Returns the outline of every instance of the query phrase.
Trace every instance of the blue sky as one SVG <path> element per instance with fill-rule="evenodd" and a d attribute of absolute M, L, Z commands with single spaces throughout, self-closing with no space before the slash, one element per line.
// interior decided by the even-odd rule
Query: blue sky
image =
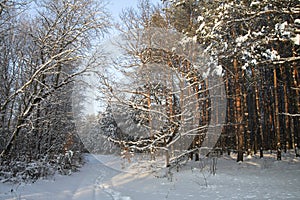
<path fill-rule="evenodd" d="M 119 18 L 119 14 L 121 13 L 123 9 L 130 7 L 136 7 L 138 0 L 111 0 L 110 2 L 109 0 L 108 8 L 109 10 L 112 14 L 112 16 L 114 19 L 115 20 Z M 155 4 L 162 1 L 159 0 L 151 0 L 149 1 Z"/>

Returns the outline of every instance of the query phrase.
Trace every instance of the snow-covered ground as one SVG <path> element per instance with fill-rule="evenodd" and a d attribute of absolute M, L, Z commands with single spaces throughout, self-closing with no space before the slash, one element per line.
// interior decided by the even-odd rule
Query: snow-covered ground
<path fill-rule="evenodd" d="M 159 170 L 153 173 L 142 173 L 136 169 L 130 172 L 120 172 L 105 165 L 98 160 L 99 158 L 103 160 L 104 156 L 97 156 L 87 155 L 87 163 L 80 171 L 70 176 L 63 176 L 57 175 L 50 180 L 40 180 L 31 184 L 22 184 L 14 185 L 6 183 L 0 183 L 0 200 L 14 199 L 31 200 L 101 200 L 143 200 L 166 199 L 177 200 L 214 199 L 300 199 L 300 159 L 291 155 L 284 157 L 282 161 L 275 161 L 275 155 L 267 154 L 265 158 L 261 159 L 254 157 L 245 159 L 244 163 L 236 163 L 233 157 L 226 156 L 218 159 L 216 175 L 210 174 L 210 160 L 199 162 L 190 163 L 180 168 L 178 173 L 175 168 L 171 173 L 167 173 L 163 170 Z"/>

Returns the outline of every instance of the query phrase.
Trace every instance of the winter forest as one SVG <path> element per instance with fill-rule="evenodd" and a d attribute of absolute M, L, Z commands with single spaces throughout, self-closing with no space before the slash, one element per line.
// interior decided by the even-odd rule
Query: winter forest
<path fill-rule="evenodd" d="M 300 2 L 296 0 L 259 0 L 255 1 L 231 0 L 162 0 L 154 3 L 148 0 L 139 0 L 136 7 L 123 9 L 117 21 L 107 8 L 109 1 L 86 0 L 0 0 L 0 164 L 0 183 L 32 182 L 58 174 L 74 176 L 88 163 L 86 156 L 90 154 L 96 155 L 113 156 L 122 160 L 122 169 L 134 163 L 149 166 L 153 171 L 166 170 L 162 176 L 170 179 L 185 166 L 202 166 L 202 170 L 207 166 L 210 174 L 216 174 L 217 159 L 232 158 L 229 165 L 238 165 L 254 157 L 264 164 L 264 169 L 268 170 L 264 159 L 270 158 L 279 165 L 289 159 L 294 164 L 296 173 L 300 170 L 300 16 Z M 115 199 L 131 199 L 103 186 L 103 190 Z M 202 171 L 201 178 L 207 187 L 207 174 Z M 90 113 L 87 107 L 92 104 L 97 108 Z M 224 161 L 219 161 L 219 169 Z"/>

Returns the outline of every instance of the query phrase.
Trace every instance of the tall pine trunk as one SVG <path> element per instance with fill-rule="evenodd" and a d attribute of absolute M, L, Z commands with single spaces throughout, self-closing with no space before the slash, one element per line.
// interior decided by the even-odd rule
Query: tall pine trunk
<path fill-rule="evenodd" d="M 289 101 L 287 87 L 288 80 L 287 75 L 288 75 L 288 71 L 285 66 L 281 67 L 281 73 L 283 76 L 283 86 L 284 104 L 284 111 L 285 113 L 289 113 Z M 290 145 L 291 141 L 290 137 L 290 133 L 289 126 L 290 128 L 289 120 L 289 116 L 287 115 L 284 116 L 284 120 L 285 128 L 284 126 L 285 134 L 285 141 L 286 139 L 285 146 L 285 153 L 286 151 L 286 150 L 290 149 Z"/>
<path fill-rule="evenodd" d="M 237 162 L 243 161 L 243 157 L 244 139 L 244 131 L 243 126 L 242 105 L 241 92 L 241 88 L 239 80 L 239 75 L 238 62 L 236 58 L 234 58 L 233 64 L 235 72 L 235 107 L 236 113 L 235 111 L 236 122 L 235 127 L 236 131 L 237 143 Z"/>
<path fill-rule="evenodd" d="M 281 146 L 280 129 L 279 114 L 278 91 L 277 92 L 278 87 L 277 78 L 276 65 L 273 70 L 274 82 L 274 102 L 275 104 L 274 113 L 275 111 L 274 115 L 275 133 L 277 142 L 276 146 L 277 152 L 277 160 L 281 160 Z"/>
<path fill-rule="evenodd" d="M 263 132 L 262 123 L 261 112 L 259 94 L 258 86 L 256 81 L 254 81 L 254 87 L 255 105 L 255 110 L 257 118 L 256 130 L 255 131 L 257 136 L 257 133 L 259 133 L 260 139 L 259 145 L 260 153 L 260 157 L 263 157 L 263 145 L 264 141 Z M 255 77 L 256 77 L 255 69 L 253 67 L 252 69 L 252 76 Z"/>
<path fill-rule="evenodd" d="M 247 139 L 246 141 L 247 155 L 251 155 L 251 136 L 250 138 L 251 133 L 249 125 L 249 117 L 248 102 L 249 104 L 247 97 L 247 91 L 245 87 L 246 83 L 245 70 L 242 71 L 243 87 L 244 85 L 243 90 L 243 108 L 242 112 L 244 115 L 244 120 L 243 118 L 244 124 L 244 131 Z M 256 147 L 254 150 L 256 154 Z"/>

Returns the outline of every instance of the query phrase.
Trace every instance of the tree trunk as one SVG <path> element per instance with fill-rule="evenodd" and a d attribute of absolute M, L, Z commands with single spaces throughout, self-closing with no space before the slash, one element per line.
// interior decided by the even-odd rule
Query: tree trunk
<path fill-rule="evenodd" d="M 251 140 L 250 136 L 251 132 L 249 128 L 249 119 L 248 102 L 249 104 L 247 97 L 247 92 L 245 88 L 244 86 L 243 94 L 243 99 L 244 103 L 243 105 L 243 109 L 242 113 L 244 114 L 244 118 L 243 120 L 245 124 L 244 129 L 245 134 L 247 139 L 246 141 L 247 149 L 247 155 L 251 155 Z M 242 76 L 243 80 L 243 84 L 245 87 L 246 82 L 245 77 L 245 72 L 243 69 Z M 256 148 L 255 151 L 256 153 Z"/>
<path fill-rule="evenodd" d="M 234 58 L 233 65 L 234 65 L 235 75 L 235 92 L 236 98 L 235 96 L 236 118 L 236 122 L 235 129 L 236 127 L 237 145 L 237 154 L 238 152 L 237 158 L 237 162 L 243 161 L 243 157 L 244 139 L 244 128 L 242 122 L 243 124 L 242 108 L 241 89 L 240 83 L 239 81 L 239 77 L 238 62 L 236 58 Z"/>
<path fill-rule="evenodd" d="M 281 70 L 281 72 L 283 76 L 284 81 L 283 82 L 284 85 L 283 86 L 284 104 L 284 111 L 285 113 L 289 113 L 289 101 L 287 88 L 288 78 L 288 70 L 284 67 L 282 67 Z M 290 135 L 290 131 L 289 126 L 290 128 L 289 116 L 287 115 L 284 116 L 285 128 L 284 126 L 286 140 L 285 149 L 285 150 L 290 149 L 291 139 Z"/>
<path fill-rule="evenodd" d="M 274 99 L 275 103 L 274 114 L 274 119 L 275 131 L 277 143 L 276 147 L 277 149 L 277 160 L 281 160 L 281 142 L 280 133 L 279 110 L 278 98 L 277 85 L 277 75 L 276 68 L 275 66 L 273 70 L 274 80 Z"/>
<path fill-rule="evenodd" d="M 151 88 L 149 87 L 148 93 L 147 96 L 147 100 L 148 114 L 149 126 L 150 130 L 148 131 L 150 131 L 149 136 L 150 134 L 150 140 L 153 141 L 154 141 L 154 136 L 152 122 L 151 104 Z M 155 148 L 151 148 L 150 151 L 150 158 L 151 160 L 155 160 L 154 149 Z M 148 82 L 150 87 L 150 81 L 149 82 Z"/>
<path fill-rule="evenodd" d="M 294 113 L 299 113 L 300 111 L 300 99 L 299 94 L 300 89 L 298 85 L 299 74 L 298 73 L 296 64 L 294 64 L 293 69 L 293 84 L 295 92 L 295 97 L 294 103 L 295 101 Z M 299 135 L 300 129 L 299 131 L 300 119 L 299 117 L 297 118 L 292 118 L 293 123 L 291 123 L 293 136 L 294 145 L 294 149 L 297 145 L 298 147 L 300 146 Z"/>
<path fill-rule="evenodd" d="M 263 149 L 263 141 L 264 143 L 263 131 L 262 124 L 261 111 L 259 97 L 259 92 L 258 88 L 257 83 L 255 80 L 254 82 L 255 106 L 255 111 L 257 119 L 255 122 L 256 122 L 255 126 L 256 126 L 255 132 L 257 133 L 255 134 L 256 136 L 258 132 L 259 133 L 260 139 L 259 146 L 260 152 L 260 156 L 263 157 L 262 151 Z M 256 69 L 252 68 L 252 76 L 256 79 L 257 79 L 256 75 L 255 70 Z M 256 145 L 256 148 L 258 148 L 257 142 L 257 138 L 255 141 Z"/>

